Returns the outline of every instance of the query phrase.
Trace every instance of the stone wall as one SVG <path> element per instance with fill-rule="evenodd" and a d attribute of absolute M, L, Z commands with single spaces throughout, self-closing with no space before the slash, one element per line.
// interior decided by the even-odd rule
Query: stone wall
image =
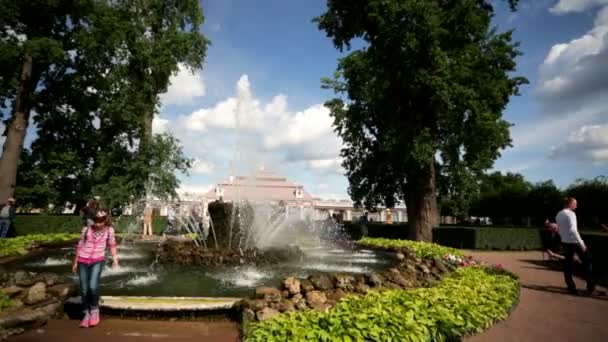
<path fill-rule="evenodd" d="M 70 281 L 62 278 L 56 274 L 47 272 L 37 274 L 24 271 L 19 271 L 12 273 L 7 272 L 3 269 L 0 269 L 0 290 L 11 299 L 12 306 L 0 312 L 0 329 L 4 334 L 17 333 L 24 329 L 33 328 L 43 325 L 49 318 L 62 313 L 64 301 L 76 293 L 74 284 Z"/>
<path fill-rule="evenodd" d="M 268 320 L 283 312 L 311 309 L 323 311 L 327 310 L 338 303 L 341 299 L 348 295 L 364 294 L 371 290 L 405 289 L 429 286 L 442 279 L 445 274 L 456 270 L 456 264 L 440 259 L 424 260 L 417 259 L 409 250 L 402 249 L 393 251 L 398 261 L 397 265 L 387 271 L 367 274 L 320 273 L 312 275 L 305 279 L 293 277 L 285 278 L 281 288 L 267 287 L 258 287 L 253 298 L 243 300 L 236 305 L 242 312 L 244 322 Z"/>

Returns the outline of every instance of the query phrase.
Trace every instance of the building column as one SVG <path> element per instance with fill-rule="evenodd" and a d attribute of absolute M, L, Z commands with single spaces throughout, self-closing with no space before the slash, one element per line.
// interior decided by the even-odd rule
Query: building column
<path fill-rule="evenodd" d="M 351 221 L 352 219 L 351 214 L 351 210 L 346 210 L 346 221 Z"/>
<path fill-rule="evenodd" d="M 300 220 L 303 220 L 304 218 L 304 212 L 303 208 L 304 209 L 303 205 L 300 205 L 299 210 L 300 208 Z"/>
<path fill-rule="evenodd" d="M 398 210 L 400 211 L 397 211 L 397 221 L 399 222 L 403 222 L 402 219 L 402 211 Z"/>

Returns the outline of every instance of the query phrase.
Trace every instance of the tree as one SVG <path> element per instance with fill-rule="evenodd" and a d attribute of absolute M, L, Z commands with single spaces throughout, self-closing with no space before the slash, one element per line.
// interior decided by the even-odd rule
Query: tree
<path fill-rule="evenodd" d="M 529 213 L 528 206 L 528 198 L 532 185 L 524 179 L 523 175 L 509 172 L 503 175 L 500 171 L 489 174 L 485 174 L 480 177 L 479 190 L 479 196 L 473 212 L 475 216 L 486 217 L 490 217 L 493 224 L 499 225 L 510 224 L 522 225 L 526 223 L 526 219 Z"/>
<path fill-rule="evenodd" d="M 535 226 L 542 226 L 547 219 L 554 221 L 557 212 L 563 208 L 564 195 L 560 189 L 556 187 L 553 181 L 549 180 L 532 185 L 528 195 L 528 199 L 526 207 L 528 210 L 528 214 Z"/>
<path fill-rule="evenodd" d="M 600 224 L 604 224 L 608 222 L 608 214 L 606 210 L 606 203 L 608 203 L 608 177 L 600 176 L 593 179 L 578 179 L 571 185 L 566 190 L 567 195 L 576 198 L 578 203 L 577 214 L 578 222 L 580 227 L 588 229 L 593 229 L 598 228 Z"/>
<path fill-rule="evenodd" d="M 4 134 L 6 138 L 0 160 L 0 204 L 14 193 L 19 157 L 22 149 L 30 118 L 30 112 L 37 100 L 39 87 L 44 87 L 45 81 L 53 75 L 56 67 L 65 63 L 69 58 L 64 45 L 72 39 L 75 32 L 79 31 L 86 20 L 86 14 L 94 6 L 92 1 L 19 1 L 1 0 L 0 5 L 0 49 L 1 63 L 0 100 L 12 102 L 11 116 L 6 120 L 6 128 Z"/>
<path fill-rule="evenodd" d="M 390 0 L 329 0 L 327 12 L 315 19 L 320 29 L 325 31 L 339 50 L 350 49 L 353 39 L 363 39 L 365 46 L 340 59 L 333 79 L 323 79 L 323 87 L 332 89 L 340 96 L 326 103 L 334 119 L 335 130 L 345 142 L 342 151 L 351 196 L 358 203 L 372 204 L 388 199 L 402 198 L 406 202 L 412 238 L 419 240 L 431 240 L 432 227 L 438 223 L 437 202 L 437 163 L 447 172 L 477 175 L 491 167 L 500 150 L 510 145 L 509 123 L 502 119 L 502 113 L 511 95 L 516 95 L 520 86 L 526 79 L 510 76 L 516 65 L 514 59 L 519 54 L 509 32 L 498 33 L 490 27 L 493 9 L 488 1 L 474 0 L 442 1 Z"/>
<path fill-rule="evenodd" d="M 54 65 L 53 77 L 48 79 L 36 102 L 38 137 L 32 144 L 31 153 L 25 173 L 38 172 L 35 177 L 25 174 L 23 178 L 48 188 L 50 193 L 59 193 L 48 200 L 59 201 L 82 202 L 96 190 L 107 194 L 112 187 L 112 198 L 124 204 L 125 198 L 138 197 L 145 193 L 146 184 L 152 184 L 153 194 L 161 197 L 175 195 L 175 188 L 179 183 L 173 171 L 185 171 L 190 163 L 184 158 L 176 140 L 168 136 L 153 137 L 151 130 L 152 120 L 158 109 L 159 95 L 166 91 L 171 75 L 177 72 L 180 65 L 193 69 L 201 68 L 208 42 L 200 32 L 203 17 L 198 0 L 176 1 L 149 0 L 145 1 L 120 0 L 106 3 L 97 7 L 88 15 L 86 28 L 73 35 L 69 59 L 60 67 Z M 155 163 L 163 164 L 166 168 L 162 170 L 155 167 Z M 128 182 L 119 184 L 118 179 Z M 20 191 L 28 191 L 20 186 Z"/>

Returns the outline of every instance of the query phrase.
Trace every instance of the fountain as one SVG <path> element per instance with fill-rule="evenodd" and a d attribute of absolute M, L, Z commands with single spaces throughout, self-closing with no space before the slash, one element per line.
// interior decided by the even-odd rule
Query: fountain
<path fill-rule="evenodd" d="M 355 274 L 360 274 L 388 268 L 395 263 L 393 258 L 378 252 L 358 250 L 350 245 L 342 243 L 344 239 L 341 226 L 335 222 L 315 221 L 309 217 L 302 219 L 287 215 L 288 204 L 253 197 L 257 181 L 251 165 L 262 165 L 262 160 L 252 148 L 258 144 L 247 140 L 251 135 L 241 134 L 240 122 L 251 122 L 249 107 L 244 106 L 251 94 L 239 83 L 237 87 L 236 131 L 236 143 L 230 173 L 255 176 L 242 179 L 242 186 L 236 190 L 236 196 L 225 202 L 221 200 L 208 204 L 209 217 L 206 224 L 202 224 L 201 216 L 205 212 L 185 205 L 176 209 L 174 230 L 182 236 L 167 236 L 160 244 L 138 243 L 137 239 L 129 239 L 132 243 L 121 243 L 118 250 L 121 267 L 115 271 L 107 266 L 102 275 L 100 290 L 104 295 L 157 296 L 230 296 L 239 297 L 251 295 L 255 288 L 262 285 L 275 286 L 281 283 L 286 276 L 304 277 L 314 273 L 339 271 Z M 51 271 L 76 280 L 76 276 L 70 273 L 70 259 L 74 256 L 70 250 L 53 250 L 25 260 L 14 267 L 36 272 Z M 142 213 L 146 200 L 142 199 L 133 204 L 133 213 L 137 218 L 127 226 L 126 232 L 133 236 L 138 235 L 142 220 L 137 214 Z"/>

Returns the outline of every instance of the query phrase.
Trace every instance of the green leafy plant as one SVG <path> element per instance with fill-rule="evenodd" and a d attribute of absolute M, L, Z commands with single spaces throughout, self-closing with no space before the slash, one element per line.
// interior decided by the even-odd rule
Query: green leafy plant
<path fill-rule="evenodd" d="M 408 240 L 400 240 L 380 238 L 364 238 L 359 240 L 359 244 L 363 246 L 386 248 L 395 249 L 406 248 L 412 250 L 418 258 L 427 259 L 442 258 L 447 254 L 463 257 L 464 255 L 462 252 L 456 249 L 442 246 L 432 243 Z"/>
<path fill-rule="evenodd" d="M 74 241 L 79 238 L 79 234 L 60 233 L 56 234 L 37 234 L 15 237 L 17 238 L 12 238 L 0 239 L 0 257 L 15 256 L 27 254 L 30 249 L 37 246 L 41 246 L 58 243 Z"/>
<path fill-rule="evenodd" d="M 491 326 L 495 321 L 505 319 L 519 298 L 519 286 L 517 278 L 504 270 L 490 269 L 483 267 L 462 267 L 445 279 L 436 287 L 411 290 L 393 290 L 381 292 L 372 292 L 366 295 L 347 297 L 335 307 L 327 312 L 309 311 L 281 314 L 275 319 L 258 323 L 252 323 L 246 326 L 245 341 L 298 341 L 302 340 L 323 341 L 447 341 L 458 340 L 464 336 L 478 333 Z"/>
<path fill-rule="evenodd" d="M 13 302 L 4 292 L 0 291 L 0 312 L 1 312 L 5 309 L 10 308 L 13 304 Z"/>

